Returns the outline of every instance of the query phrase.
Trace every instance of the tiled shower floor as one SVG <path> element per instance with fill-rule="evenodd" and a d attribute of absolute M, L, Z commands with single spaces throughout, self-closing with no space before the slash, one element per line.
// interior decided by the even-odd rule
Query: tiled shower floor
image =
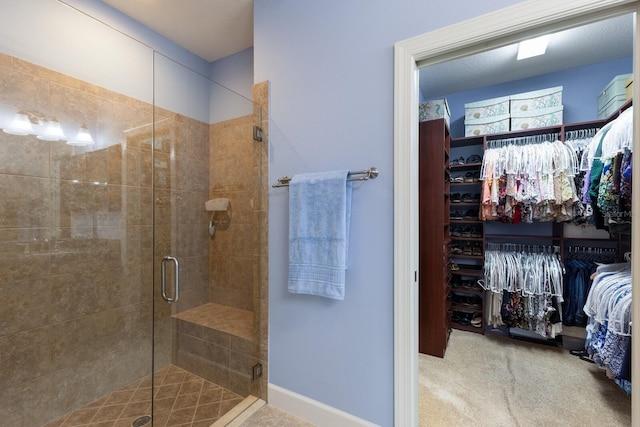
<path fill-rule="evenodd" d="M 243 400 L 241 396 L 235 393 L 190 373 L 176 366 L 171 365 L 155 373 L 156 388 L 154 405 L 155 415 L 153 426 L 158 427 L 178 426 L 183 427 L 208 427 L 219 418 Z M 46 427 L 86 426 L 95 427 L 130 427 L 138 417 L 150 414 L 151 377 L 146 377 L 68 414 L 51 423 L 46 424 Z M 151 422 L 144 425 L 151 427 Z"/>

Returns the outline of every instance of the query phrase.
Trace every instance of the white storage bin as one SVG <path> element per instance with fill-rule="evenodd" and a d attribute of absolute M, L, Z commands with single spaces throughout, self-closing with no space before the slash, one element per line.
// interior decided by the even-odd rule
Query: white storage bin
<path fill-rule="evenodd" d="M 470 120 L 476 120 L 489 117 L 503 116 L 509 114 L 509 97 L 506 96 L 468 103 L 465 104 L 465 123 Z"/>
<path fill-rule="evenodd" d="M 436 99 L 420 103 L 419 108 L 419 122 L 443 118 L 449 127 L 450 123 L 450 111 L 447 102 L 445 98 Z"/>
<path fill-rule="evenodd" d="M 557 106 L 548 108 L 536 109 L 529 111 L 525 111 L 513 112 L 511 115 L 511 131 L 522 130 L 526 130 L 559 125 L 563 123 L 563 106 Z"/>
<path fill-rule="evenodd" d="M 631 74 L 625 74 L 623 75 L 619 75 L 613 78 L 607 86 L 603 89 L 598 97 L 598 112 L 603 111 L 605 107 L 614 99 L 618 99 L 621 95 L 626 98 L 626 85 L 627 79 L 633 75 Z"/>
<path fill-rule="evenodd" d="M 475 136 L 508 132 L 510 128 L 510 116 L 506 114 L 498 116 L 488 117 L 472 120 L 465 120 L 465 136 Z"/>
<path fill-rule="evenodd" d="M 559 86 L 546 89 L 516 94 L 510 96 L 510 110 L 512 114 L 515 112 L 524 112 L 539 109 L 563 106 L 562 105 L 562 95 L 563 87 Z"/>
<path fill-rule="evenodd" d="M 598 114 L 598 119 L 603 119 L 607 118 L 613 114 L 617 110 L 627 101 L 626 94 L 622 94 L 616 96 L 609 100 L 609 102 L 601 108 L 599 109 Z"/>

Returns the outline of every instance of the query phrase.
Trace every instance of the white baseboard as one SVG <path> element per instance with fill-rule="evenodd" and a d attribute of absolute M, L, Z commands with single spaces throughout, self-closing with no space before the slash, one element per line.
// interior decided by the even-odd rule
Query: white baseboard
<path fill-rule="evenodd" d="M 268 386 L 268 404 L 278 408 L 318 426 L 319 427 L 375 427 L 376 425 L 345 412 L 304 396 L 270 383 Z"/>

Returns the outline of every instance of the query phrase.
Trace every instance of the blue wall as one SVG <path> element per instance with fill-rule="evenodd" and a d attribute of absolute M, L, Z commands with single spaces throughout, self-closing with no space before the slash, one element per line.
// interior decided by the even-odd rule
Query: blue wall
<path fill-rule="evenodd" d="M 517 3 L 513 0 L 428 2 L 423 0 L 336 0 L 314 1 L 284 0 L 254 0 L 254 69 L 256 82 L 270 80 L 270 182 L 283 175 L 337 169 L 363 169 L 376 165 L 380 170 L 380 178 L 354 186 L 349 259 L 345 300 L 340 302 L 287 293 L 288 194 L 286 189 L 271 189 L 269 201 L 269 276 L 270 282 L 269 379 L 271 383 L 383 426 L 392 426 L 393 420 L 393 46 L 396 42 Z"/>
<path fill-rule="evenodd" d="M 617 75 L 632 73 L 632 57 L 617 60 L 538 76 L 522 80 L 451 94 L 445 96 L 451 112 L 451 132 L 454 137 L 464 136 L 464 104 L 472 102 L 524 92 L 559 86 L 563 86 L 563 123 L 573 123 L 598 119 L 597 102 L 598 96 L 604 87 Z"/>
<path fill-rule="evenodd" d="M 253 86 L 254 82 L 253 75 L 253 48 L 249 48 L 242 51 L 218 60 L 211 63 L 211 79 L 217 83 L 237 93 L 250 100 L 253 100 Z"/>

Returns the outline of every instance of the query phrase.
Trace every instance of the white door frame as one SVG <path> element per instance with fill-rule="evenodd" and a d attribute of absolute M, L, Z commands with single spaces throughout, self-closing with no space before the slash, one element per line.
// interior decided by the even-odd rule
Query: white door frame
<path fill-rule="evenodd" d="M 418 65 L 430 65 L 506 45 L 526 37 L 545 32 L 553 32 L 620 14 L 639 11 L 639 0 L 529 0 L 504 9 L 419 36 L 396 43 L 394 65 L 394 422 L 397 427 L 418 426 L 418 202 Z M 636 231 L 640 220 L 640 186 L 636 179 L 633 194 L 633 222 L 632 247 L 633 265 L 640 265 L 640 250 L 635 249 L 640 240 Z M 639 103 L 634 103 L 634 147 L 640 152 Z M 632 425 L 640 425 L 640 396 L 634 392 L 632 396 L 633 420 Z M 639 76 L 638 34 L 634 31 L 634 75 Z M 633 321 L 640 325 L 640 300 L 633 299 Z M 640 371 L 633 369 L 632 384 L 640 384 Z M 640 84 L 634 84 L 633 97 L 640 100 Z M 632 339 L 634 348 L 640 348 L 640 336 L 636 333 Z M 634 162 L 634 176 L 640 177 L 640 162 Z M 640 352 L 634 352 L 633 365 L 639 367 Z M 638 277 L 634 273 L 633 287 L 638 290 Z"/>

